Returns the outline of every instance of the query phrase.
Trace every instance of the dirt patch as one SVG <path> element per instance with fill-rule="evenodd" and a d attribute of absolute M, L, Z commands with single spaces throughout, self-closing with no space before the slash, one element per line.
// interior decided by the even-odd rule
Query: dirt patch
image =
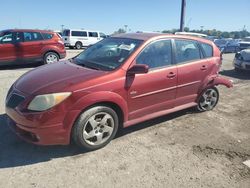
<path fill-rule="evenodd" d="M 227 169 L 230 178 L 235 178 L 238 180 L 242 178 L 247 179 L 245 178 L 250 178 L 250 168 L 249 168 L 242 163 L 250 158 L 250 154 L 246 153 L 243 153 L 229 150 L 227 151 L 223 149 L 214 148 L 209 146 L 201 146 L 197 145 L 199 146 L 193 146 L 193 154 L 200 158 L 201 159 L 207 159 L 214 160 L 214 161 L 222 163 Z"/>

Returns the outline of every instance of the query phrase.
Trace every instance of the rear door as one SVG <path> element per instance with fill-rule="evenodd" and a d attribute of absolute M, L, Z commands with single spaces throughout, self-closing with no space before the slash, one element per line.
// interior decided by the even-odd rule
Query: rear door
<path fill-rule="evenodd" d="M 128 90 L 128 94 L 129 116 L 129 120 L 134 119 L 164 110 L 169 109 L 174 107 L 174 102 L 176 94 L 177 76 L 177 70 L 176 66 L 172 62 L 172 49 L 171 40 L 161 40 L 152 43 L 145 47 L 136 59 L 136 64 L 145 64 L 149 66 L 149 72 L 145 74 L 139 74 L 132 76 L 127 77 Z"/>
<path fill-rule="evenodd" d="M 175 61 L 177 65 L 178 78 L 177 85 L 176 106 L 184 105 L 185 104 L 195 102 L 198 94 L 199 89 L 204 80 L 208 75 L 211 71 L 211 67 L 209 61 L 205 58 L 203 58 L 203 54 L 201 49 L 197 41 L 193 40 L 177 39 L 175 42 Z"/>
<path fill-rule="evenodd" d="M 27 61 L 32 60 L 30 61 L 37 60 L 42 60 L 42 55 L 43 44 L 44 46 L 43 38 L 40 32 L 32 32 L 27 31 L 23 32 L 23 42 L 21 42 L 22 52 L 22 56 L 25 61 Z"/>
<path fill-rule="evenodd" d="M 5 32 L 0 35 L 0 63 L 4 63 L 13 62 L 16 60 L 16 54 L 17 52 L 16 47 L 14 43 L 14 34 L 15 33 L 7 31 L 9 32 Z"/>
<path fill-rule="evenodd" d="M 75 45 L 77 42 L 81 42 L 82 46 L 88 46 L 89 44 L 89 40 L 87 36 L 87 32 L 85 31 L 73 31 L 72 29 L 71 33 L 70 42 L 71 45 Z"/>

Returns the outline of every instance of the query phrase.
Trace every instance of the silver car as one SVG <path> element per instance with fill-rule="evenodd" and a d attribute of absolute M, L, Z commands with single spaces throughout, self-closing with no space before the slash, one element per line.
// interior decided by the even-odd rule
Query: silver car
<path fill-rule="evenodd" d="M 233 63 L 236 71 L 243 70 L 249 70 L 250 72 L 250 48 L 244 50 L 240 50 L 242 51 L 236 53 L 235 56 L 234 61 Z"/>

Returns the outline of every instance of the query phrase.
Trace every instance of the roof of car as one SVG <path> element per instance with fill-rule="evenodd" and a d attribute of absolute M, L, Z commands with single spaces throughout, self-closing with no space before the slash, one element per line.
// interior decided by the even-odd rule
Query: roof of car
<path fill-rule="evenodd" d="M 111 37 L 124 38 L 129 38 L 141 40 L 147 40 L 154 37 L 161 36 L 169 36 L 169 34 L 155 33 L 125 33 L 121 34 L 118 34 Z"/>
<path fill-rule="evenodd" d="M 207 39 L 199 37 L 184 35 L 167 34 L 161 33 L 125 33 L 121 34 L 114 35 L 111 37 L 120 38 L 127 38 L 141 40 L 145 41 L 153 38 L 157 39 L 164 38 L 174 38 L 189 39 L 196 40 L 198 41 L 207 43 L 212 45 L 213 43 L 213 42 Z"/>
<path fill-rule="evenodd" d="M 3 30 L 3 32 L 9 31 L 14 32 L 41 32 L 54 33 L 53 31 L 44 30 L 34 29 L 5 29 L 7 30 Z"/>

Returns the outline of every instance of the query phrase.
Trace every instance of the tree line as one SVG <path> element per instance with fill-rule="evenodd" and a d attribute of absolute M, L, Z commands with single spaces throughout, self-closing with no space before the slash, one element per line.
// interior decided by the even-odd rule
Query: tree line
<path fill-rule="evenodd" d="M 186 32 L 192 32 L 205 34 L 209 36 L 214 36 L 216 38 L 230 38 L 237 39 L 244 38 L 248 36 L 250 36 L 250 32 L 249 32 L 245 29 L 244 29 L 240 31 L 232 31 L 230 32 L 226 31 L 222 31 L 214 29 L 208 30 L 210 29 L 205 30 L 201 29 L 194 29 L 192 30 L 187 27 L 185 27 L 184 30 Z M 172 29 L 170 30 L 166 30 L 160 31 L 163 33 L 174 33 L 179 31 L 179 29 Z M 118 30 L 113 33 L 114 34 L 126 33 L 126 30 L 122 28 L 119 28 Z M 158 32 L 160 32 L 159 30 Z"/>
<path fill-rule="evenodd" d="M 249 36 L 250 36 L 250 32 L 249 32 L 245 29 L 244 29 L 240 31 L 232 31 L 230 32 L 226 31 L 222 31 L 214 29 L 210 30 L 209 29 L 205 30 L 201 29 L 197 29 L 191 30 L 187 27 L 185 27 L 184 30 L 186 32 L 192 32 L 205 34 L 209 36 L 215 36 L 217 38 L 231 38 L 238 39 L 243 38 Z M 173 29 L 171 30 L 167 30 L 161 31 L 164 33 L 174 33 L 180 31 L 177 29 Z"/>

